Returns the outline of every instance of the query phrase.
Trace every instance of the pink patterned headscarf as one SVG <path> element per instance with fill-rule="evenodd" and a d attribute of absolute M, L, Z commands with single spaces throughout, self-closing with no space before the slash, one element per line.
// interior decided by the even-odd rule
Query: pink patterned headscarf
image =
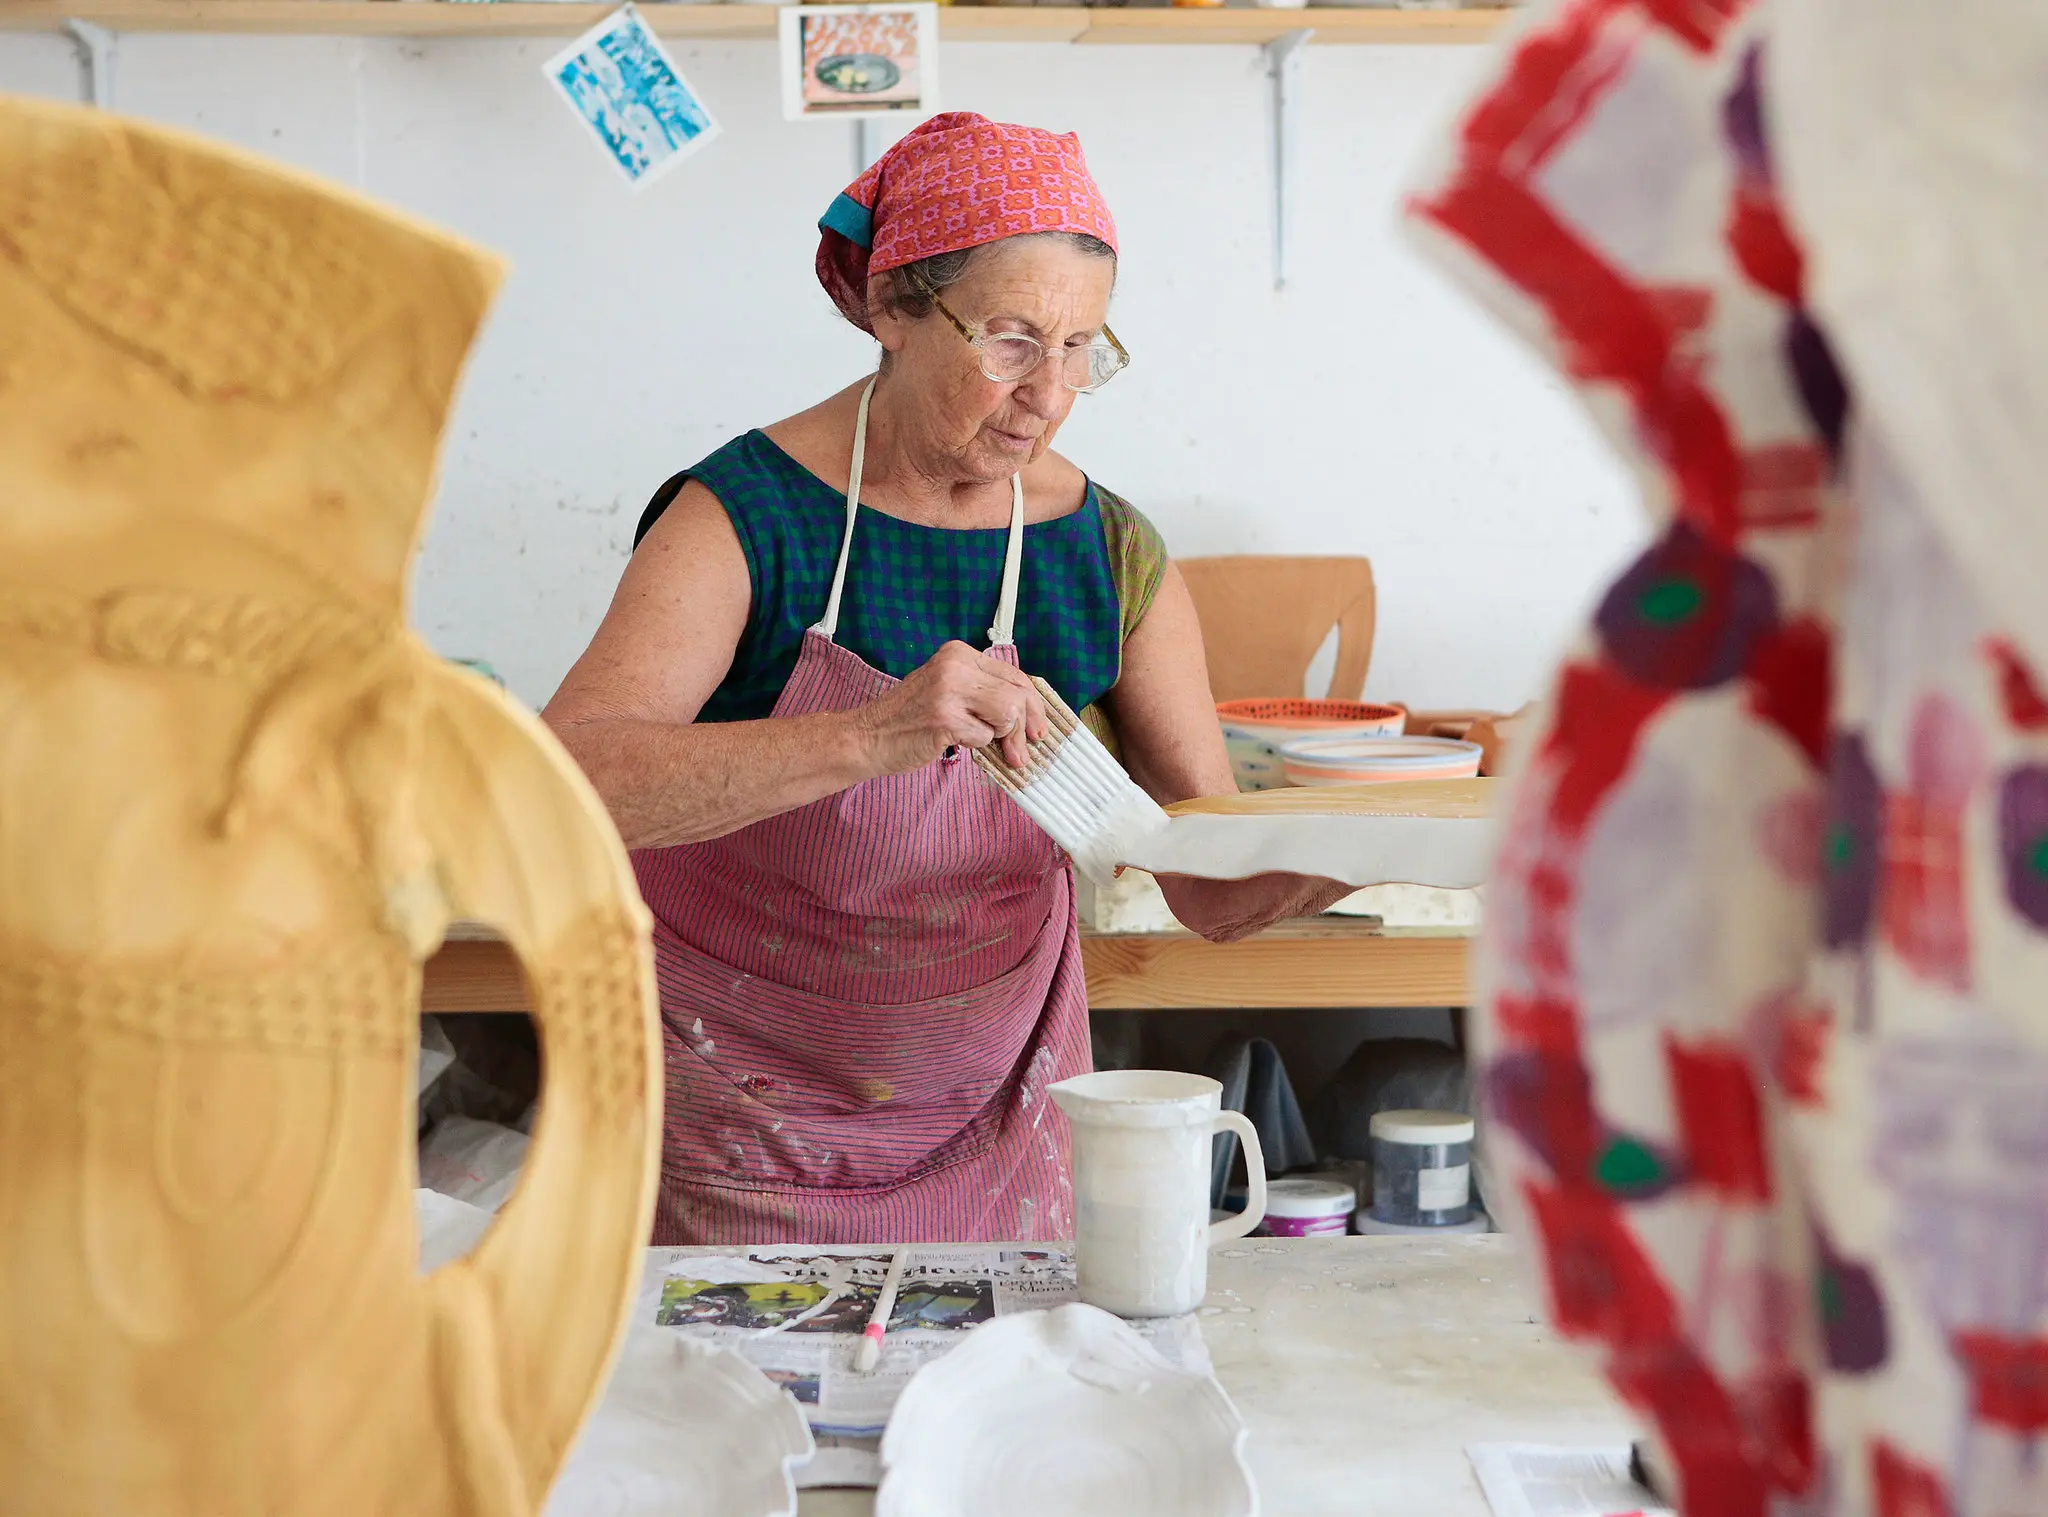
<path fill-rule="evenodd" d="M 1086 166 L 1077 136 L 991 121 L 977 114 L 957 112 L 938 115 L 907 134 L 838 197 L 820 222 L 821 241 L 815 266 L 820 282 L 849 321 L 869 331 L 866 288 L 869 275 L 1012 236 L 1036 232 L 1073 232 L 1094 237 L 1115 249 L 1115 222 Z"/>

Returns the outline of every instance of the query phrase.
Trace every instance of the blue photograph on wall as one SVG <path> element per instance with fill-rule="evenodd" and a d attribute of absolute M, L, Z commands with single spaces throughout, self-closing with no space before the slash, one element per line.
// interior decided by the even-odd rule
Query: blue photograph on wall
<path fill-rule="evenodd" d="M 718 124 L 631 4 L 619 9 L 548 62 L 546 76 L 583 121 L 629 183 L 637 189 L 654 180 L 719 135 Z"/>

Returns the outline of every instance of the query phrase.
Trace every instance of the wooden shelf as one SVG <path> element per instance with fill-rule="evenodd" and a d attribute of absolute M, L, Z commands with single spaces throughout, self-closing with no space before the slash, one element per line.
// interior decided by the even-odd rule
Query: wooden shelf
<path fill-rule="evenodd" d="M 574 36 L 616 8 L 613 3 L 541 3 L 537 0 L 455 3 L 451 0 L 0 0 L 0 30 L 61 30 L 67 20 L 89 21 L 115 32 L 276 33 L 434 37 Z M 1366 44 L 1475 43 L 1492 38 L 1507 11 L 1495 9 L 1423 11 L 1335 8 L 1295 9 L 1084 8 L 1021 6 L 946 6 L 940 12 L 942 37 L 949 42 L 995 42 L 1169 44 L 1263 44 L 1296 29 L 1313 28 L 1315 42 Z M 659 35 L 680 38 L 771 40 L 776 35 L 776 6 L 752 4 L 697 5 L 644 3 L 641 14 Z"/>
<path fill-rule="evenodd" d="M 523 1011 L 531 1010 L 528 993 L 522 972 L 509 947 L 500 940 L 458 939 L 452 935 L 425 964 L 422 971 L 421 1012 L 430 1014 Z"/>
<path fill-rule="evenodd" d="M 1090 1009 L 1291 1008 L 1379 1008 L 1464 1005 L 1471 999 L 1466 959 L 1474 933 L 1464 928 L 1387 928 L 1357 920 L 1326 918 L 1284 923 L 1256 937 L 1229 945 L 1212 944 L 1190 933 L 1103 935 L 1082 938 Z"/>
<path fill-rule="evenodd" d="M 1342 917 L 1286 922 L 1246 942 L 1217 946 L 1185 932 L 1083 935 L 1083 957 L 1091 1009 L 1125 1009 L 1463 1006 L 1470 998 L 1466 964 L 1473 931 L 1465 928 L 1383 928 L 1372 922 Z M 507 946 L 470 924 L 460 924 L 424 969 L 421 1007 L 429 1013 L 525 1010 L 528 1003 L 523 978 Z"/>

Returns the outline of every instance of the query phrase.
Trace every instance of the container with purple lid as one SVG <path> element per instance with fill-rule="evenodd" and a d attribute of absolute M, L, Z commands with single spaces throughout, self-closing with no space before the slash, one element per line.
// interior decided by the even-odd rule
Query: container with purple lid
<path fill-rule="evenodd" d="M 1272 1237 L 1343 1235 L 1349 1232 L 1349 1219 L 1358 1202 L 1353 1187 L 1326 1176 L 1304 1175 L 1269 1181 L 1267 1188 L 1267 1206 L 1261 1231 Z"/>

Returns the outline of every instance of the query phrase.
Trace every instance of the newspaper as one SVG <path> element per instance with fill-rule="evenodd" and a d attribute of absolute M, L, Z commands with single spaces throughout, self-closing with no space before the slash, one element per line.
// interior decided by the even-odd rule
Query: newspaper
<path fill-rule="evenodd" d="M 963 1332 L 994 1318 L 1078 1301 L 1071 1253 L 1060 1246 L 911 1246 L 879 1360 L 873 1372 L 858 1372 L 854 1360 L 895 1251 L 885 1247 L 756 1246 L 745 1250 L 650 1249 L 634 1319 L 714 1340 L 740 1353 L 799 1401 L 814 1432 L 819 1452 L 797 1475 L 800 1486 L 875 1485 L 880 1479 L 879 1440 L 896 1402 L 913 1374 L 957 1345 Z M 1170 1363 L 1195 1373 L 1211 1374 L 1211 1361 L 1194 1316 L 1130 1322 Z"/>
<path fill-rule="evenodd" d="M 1630 1448 L 1624 1444 L 1584 1447 L 1525 1444 L 1483 1444 L 1466 1450 L 1495 1517 L 1676 1517 L 1631 1478 Z"/>

